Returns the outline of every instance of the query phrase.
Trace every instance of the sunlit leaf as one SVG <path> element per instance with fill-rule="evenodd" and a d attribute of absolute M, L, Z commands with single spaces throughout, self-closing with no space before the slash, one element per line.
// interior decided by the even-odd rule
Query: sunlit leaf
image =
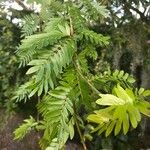
<path fill-rule="evenodd" d="M 113 95 L 109 94 L 100 94 L 101 98 L 96 101 L 97 104 L 102 105 L 124 105 L 125 103 L 125 101 Z"/>

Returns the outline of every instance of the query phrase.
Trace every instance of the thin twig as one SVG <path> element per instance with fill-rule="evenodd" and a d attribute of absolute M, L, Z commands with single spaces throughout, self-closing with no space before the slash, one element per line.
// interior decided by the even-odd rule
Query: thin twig
<path fill-rule="evenodd" d="M 81 132 L 79 125 L 78 120 L 76 116 L 76 110 L 75 103 L 73 104 L 74 108 L 74 118 L 77 129 L 78 132 L 81 140 L 82 146 L 83 144 L 83 149 L 86 150 L 87 150 L 86 143 L 85 145 L 84 139 Z"/>
<path fill-rule="evenodd" d="M 74 64 L 76 69 L 78 73 L 81 77 L 90 87 L 95 93 L 99 95 L 100 94 L 102 94 L 91 84 L 93 83 L 89 83 L 91 82 L 85 77 L 83 75 L 81 72 L 81 71 L 78 61 L 77 63 L 77 59 L 76 62 Z"/>
<path fill-rule="evenodd" d="M 37 121 L 38 123 L 40 119 L 39 115 L 39 112 L 37 110 Z M 38 105 L 40 102 L 40 96 L 38 96 Z"/>

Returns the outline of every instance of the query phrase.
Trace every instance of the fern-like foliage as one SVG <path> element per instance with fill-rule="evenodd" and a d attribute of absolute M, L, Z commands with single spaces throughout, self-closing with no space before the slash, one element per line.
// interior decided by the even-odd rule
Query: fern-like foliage
<path fill-rule="evenodd" d="M 31 81 L 33 80 L 29 81 L 19 87 L 17 91 L 14 92 L 14 97 L 13 95 L 12 100 L 15 100 L 17 102 L 24 101 L 25 102 L 30 98 L 29 95 L 34 87 L 33 81 Z"/>
<path fill-rule="evenodd" d="M 18 53 L 17 53 L 21 60 L 21 62 L 20 66 L 24 66 L 32 59 L 33 55 L 37 53 L 38 50 L 42 50 L 42 49 L 47 47 L 48 46 L 53 45 L 58 42 L 61 38 L 69 36 L 69 26 L 65 25 L 67 26 L 64 27 L 60 25 L 58 30 L 54 30 L 55 26 L 55 24 L 50 24 L 50 27 L 48 27 L 45 29 L 47 32 L 42 33 L 29 36 L 22 40 L 22 45 L 20 45 Z"/>
<path fill-rule="evenodd" d="M 135 129 L 141 118 L 141 113 L 149 116 L 149 103 L 145 101 L 145 95 L 149 95 L 148 92 L 142 89 L 138 90 L 135 90 L 132 84 L 134 80 L 131 76 L 123 71 L 118 71 L 112 72 L 109 70 L 103 73 L 95 75 L 92 74 L 92 70 L 89 66 L 89 59 L 96 60 L 98 56 L 97 47 L 106 47 L 109 43 L 109 37 L 95 32 L 91 30 L 91 23 L 95 23 L 104 17 L 108 17 L 108 13 L 104 6 L 100 6 L 99 1 L 87 0 L 82 0 L 78 1 L 72 0 L 61 1 L 57 0 L 36 0 L 37 4 L 41 4 L 41 10 L 37 16 L 31 15 L 25 18 L 31 22 L 26 24 L 23 28 L 25 35 L 29 35 L 24 38 L 17 53 L 20 59 L 20 66 L 28 66 L 29 68 L 26 73 L 30 80 L 23 85 L 15 93 L 14 99 L 17 101 L 27 100 L 34 96 L 41 98 L 37 105 L 37 109 L 41 116 L 41 120 L 37 123 L 32 117 L 28 120 L 14 132 L 16 139 L 22 139 L 27 132 L 34 128 L 44 130 L 43 136 L 40 141 L 40 145 L 42 149 L 52 149 L 57 150 L 62 149 L 69 138 L 73 140 L 74 134 L 74 124 L 76 127 L 84 148 L 86 150 L 86 145 L 82 133 L 84 129 L 84 120 L 87 124 L 86 118 L 87 114 L 92 114 L 88 116 L 89 125 L 91 121 L 99 125 L 94 131 L 101 133 L 105 131 L 107 136 L 115 129 L 115 135 L 117 135 L 123 127 L 123 133 L 125 134 L 129 131 L 130 125 Z M 84 108 L 83 117 L 79 117 L 78 113 L 81 108 Z M 98 110 L 97 111 L 98 105 L 105 106 L 107 107 L 102 109 Z M 37 27 L 40 22 L 40 32 L 33 34 L 37 31 Z M 122 85 L 114 88 L 112 88 L 118 84 Z M 97 100 L 100 93 L 101 99 Z M 29 0 L 29 2 L 33 2 L 33 0 Z M 96 110 L 94 114 L 92 110 Z"/>
<path fill-rule="evenodd" d="M 97 74 L 93 79 L 93 81 L 96 87 L 100 89 L 102 89 L 107 92 L 110 92 L 115 85 L 119 83 L 119 84 L 125 88 L 127 87 L 131 87 L 134 85 L 132 85 L 135 81 L 134 77 L 133 76 L 129 74 L 124 72 L 123 70 L 119 71 L 119 70 L 112 71 L 109 69 L 103 73 L 101 73 L 101 74 L 97 76 Z M 104 86 L 105 84 L 105 88 Z"/>
<path fill-rule="evenodd" d="M 39 59 L 32 60 L 28 65 L 32 66 L 27 72 L 26 74 L 35 74 L 35 83 L 37 86 L 36 90 L 34 90 L 34 92 L 38 91 L 38 95 L 39 97 L 42 93 L 44 89 L 47 94 L 49 87 L 53 89 L 54 87 L 54 79 L 61 73 L 62 73 L 63 68 L 65 68 L 71 62 L 74 52 L 74 45 L 73 41 L 69 41 L 62 45 L 57 45 L 53 48 L 52 52 L 47 51 L 47 52 L 44 51 L 43 55 L 41 55 Z"/>
<path fill-rule="evenodd" d="M 82 72 L 85 73 L 89 73 L 89 69 L 88 60 L 87 59 L 89 58 L 95 60 L 97 59 L 98 55 L 96 49 L 93 45 L 89 44 L 84 45 L 83 43 L 83 50 L 79 53 L 78 57 L 79 63 L 81 67 Z"/>
<path fill-rule="evenodd" d="M 23 32 L 22 36 L 29 36 L 36 32 L 38 28 L 38 27 L 40 24 L 40 20 L 39 16 L 35 14 L 30 14 L 32 15 L 26 15 L 22 21 L 23 23 L 22 32 Z"/>
<path fill-rule="evenodd" d="M 23 124 L 18 127 L 20 128 L 18 128 L 14 131 L 15 137 L 15 139 L 23 139 L 25 135 L 35 128 L 38 124 L 33 117 L 30 116 L 30 119 L 25 119 Z"/>
<path fill-rule="evenodd" d="M 92 44 L 99 45 L 108 45 L 109 43 L 109 37 L 108 36 L 104 36 L 100 34 L 95 33 L 94 31 L 83 29 L 81 33 L 81 37 L 86 40 L 92 43 Z"/>
<path fill-rule="evenodd" d="M 109 17 L 108 10 L 104 7 L 106 6 L 100 6 L 100 5 L 97 1 L 89 0 L 83 0 L 81 1 L 84 7 L 84 8 L 80 10 L 83 11 L 88 19 L 97 20 L 101 17 L 106 16 L 104 17 Z"/>
<path fill-rule="evenodd" d="M 64 80 L 59 83 L 62 85 L 57 87 L 53 90 L 52 90 L 45 96 L 40 104 L 38 104 L 38 109 L 41 114 L 46 122 L 46 126 L 50 126 L 52 129 L 52 131 L 48 129 L 47 131 L 46 129 L 43 137 L 40 142 L 42 147 L 44 148 L 48 146 L 53 145 L 54 139 L 57 144 L 56 143 L 55 148 L 56 150 L 62 148 L 63 146 L 66 142 L 68 138 L 72 139 L 74 135 L 74 121 L 73 116 L 74 112 L 73 107 L 73 102 L 75 98 L 74 95 L 80 92 L 76 91 L 75 89 L 77 89 L 73 82 L 66 82 L 66 80 L 69 81 L 68 77 L 69 78 L 72 76 L 74 76 L 74 81 L 75 79 L 74 73 L 73 75 L 70 69 L 71 74 L 70 72 L 68 76 L 67 74 L 67 78 L 64 74 Z M 48 131 L 48 135 L 47 133 Z"/>
<path fill-rule="evenodd" d="M 99 20 L 104 18 L 105 17 L 109 17 L 108 10 L 104 7 L 106 6 L 101 6 L 99 2 L 91 0 L 82 0 L 78 1 L 75 1 L 76 7 L 78 7 L 79 10 L 80 8 L 80 15 L 82 12 L 82 14 L 86 20 L 95 21 L 99 21 Z"/>

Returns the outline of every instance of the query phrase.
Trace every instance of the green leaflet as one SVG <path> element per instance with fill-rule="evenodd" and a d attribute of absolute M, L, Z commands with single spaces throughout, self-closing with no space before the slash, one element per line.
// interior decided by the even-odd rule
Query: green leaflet
<path fill-rule="evenodd" d="M 74 121 L 73 117 L 72 117 L 69 122 L 69 131 L 70 139 L 73 139 L 74 135 L 74 123 L 75 125 Z"/>
<path fill-rule="evenodd" d="M 130 76 L 129 75 L 128 73 L 125 73 L 122 78 L 125 80 L 128 80 L 126 79 Z"/>
<path fill-rule="evenodd" d="M 122 127 L 122 121 L 121 120 L 117 120 L 115 127 L 114 134 L 115 136 L 118 135 Z"/>
<path fill-rule="evenodd" d="M 136 109 L 134 107 L 130 106 L 129 105 L 127 112 L 128 110 L 129 118 L 130 122 L 133 128 L 136 128 L 138 124 L 138 121 L 135 115 L 134 109 Z M 138 110 L 137 109 L 137 111 L 138 111 Z"/>
<path fill-rule="evenodd" d="M 109 120 L 109 118 L 102 116 L 99 114 L 92 114 L 88 116 L 87 119 L 88 121 L 101 124 L 105 122 L 108 122 Z"/>
<path fill-rule="evenodd" d="M 150 96 L 150 90 L 146 90 L 143 92 L 143 96 L 148 97 L 146 96 Z"/>
<path fill-rule="evenodd" d="M 132 100 L 131 98 L 123 88 L 119 85 L 116 86 L 118 87 L 114 87 L 114 91 L 118 97 L 122 99 L 127 103 L 132 103 L 133 102 L 133 98 Z"/>
<path fill-rule="evenodd" d="M 122 113 L 120 112 L 122 114 L 120 118 L 122 117 L 123 119 L 122 118 L 123 124 L 123 133 L 126 135 L 129 129 L 129 117 L 127 111 L 126 113 L 126 108 L 122 108 Z"/>
<path fill-rule="evenodd" d="M 122 78 L 124 74 L 124 72 L 125 71 L 121 70 L 118 75 L 118 78 Z"/>
<path fill-rule="evenodd" d="M 106 137 L 110 135 L 111 131 L 112 132 L 115 125 L 115 122 L 111 122 L 107 127 L 105 134 Z"/>
<path fill-rule="evenodd" d="M 39 70 L 39 66 L 36 66 L 31 68 L 25 73 L 27 74 L 31 74 L 37 72 Z"/>
<path fill-rule="evenodd" d="M 132 90 L 133 89 L 127 89 L 129 88 L 125 89 L 126 93 L 131 97 L 131 99 L 135 100 L 135 96 Z"/>
<path fill-rule="evenodd" d="M 144 92 L 145 89 L 144 88 L 140 88 L 138 92 L 139 96 L 140 95 Z"/>
<path fill-rule="evenodd" d="M 100 94 L 101 98 L 96 101 L 97 104 L 102 105 L 124 105 L 125 103 L 124 99 L 123 101 L 122 99 L 110 94 Z"/>
<path fill-rule="evenodd" d="M 109 122 L 108 124 L 104 124 L 99 128 L 98 135 L 102 134 L 107 128 L 107 126 L 111 123 Z"/>
<path fill-rule="evenodd" d="M 150 103 L 149 103 L 145 101 L 140 101 L 142 102 L 137 103 L 137 107 L 141 113 L 149 117 L 150 117 Z"/>

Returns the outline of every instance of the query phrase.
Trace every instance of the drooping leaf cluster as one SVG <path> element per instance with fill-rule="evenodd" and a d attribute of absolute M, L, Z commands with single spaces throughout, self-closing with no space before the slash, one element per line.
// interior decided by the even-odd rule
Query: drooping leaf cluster
<path fill-rule="evenodd" d="M 69 138 L 73 140 L 74 134 L 74 125 L 76 125 L 85 150 L 84 140 L 82 138 L 79 122 L 87 121 L 84 116 L 81 120 L 78 114 L 79 111 L 83 105 L 87 116 L 88 114 L 87 120 L 100 125 L 94 131 L 99 131 L 99 134 L 106 130 L 106 137 L 111 133 L 114 128 L 116 136 L 123 127 L 123 133 L 127 133 L 130 126 L 130 121 L 132 127 L 135 128 L 141 119 L 140 117 L 140 113 L 149 114 L 149 103 L 144 100 L 144 94 L 142 99 L 140 99 L 140 95 L 136 94 L 132 84 L 134 81 L 133 77 L 123 71 L 105 72 L 101 74 L 93 75 L 89 68 L 88 58 L 96 60 L 98 55 L 97 50 L 98 47 L 106 47 L 109 43 L 109 37 L 105 35 L 99 34 L 91 30 L 91 25 L 100 19 L 108 17 L 108 11 L 96 1 L 88 0 L 73 1 L 73 0 L 63 2 L 58 0 L 50 0 L 41 1 L 37 0 L 36 2 L 41 4 L 41 12 L 35 17 L 31 15 L 25 18 L 26 23 L 23 28 L 24 35 L 28 35 L 22 40 L 22 42 L 17 53 L 20 59 L 20 67 L 25 66 L 30 67 L 26 73 L 30 79 L 15 92 L 13 99 L 19 101 L 30 99 L 32 96 L 36 96 L 41 99 L 38 103 L 37 108 L 41 116 L 42 125 L 40 129 L 44 130 L 44 134 L 40 141 L 41 149 L 62 149 Z M 21 132 L 25 135 L 31 127 L 35 125 L 35 122 L 31 118 L 24 124 L 14 131 L 16 139 L 22 139 Z M 109 106 L 96 111 L 98 105 Z M 99 93 L 102 98 L 97 100 Z M 33 22 L 27 23 L 30 18 Z M 133 118 L 133 115 L 137 115 L 136 119 Z M 38 33 L 37 28 L 41 28 Z M 91 114 L 94 110 L 95 114 Z M 40 18 L 40 21 L 35 20 Z"/>

